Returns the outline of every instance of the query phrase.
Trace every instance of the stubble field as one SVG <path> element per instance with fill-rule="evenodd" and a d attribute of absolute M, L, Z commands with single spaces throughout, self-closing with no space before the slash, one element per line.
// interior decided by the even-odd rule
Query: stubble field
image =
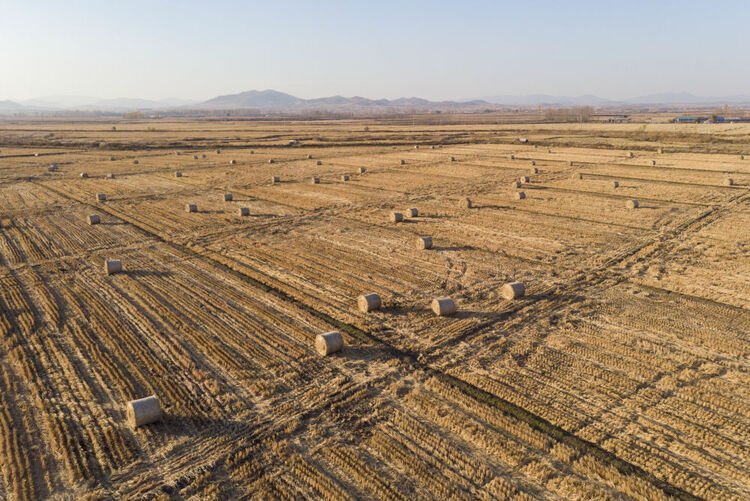
<path fill-rule="evenodd" d="M 750 491 L 750 125 L 537 124 L 441 123 L 423 116 L 414 120 L 328 121 L 4 121 L 0 131 L 0 499 L 74 498 L 255 499 L 748 499 Z M 125 421 L 125 402 L 155 394 L 165 414 L 160 422 L 132 430 Z M 321 358 L 313 347 L 315 335 L 336 329 L 346 344 L 342 352 Z M 453 297 L 459 313 L 437 318 L 429 308 L 432 298 Z M 358 295 L 378 292 L 384 308 L 367 314 L 356 309 Z M 511 301 L 499 294 L 503 283 L 524 282 L 527 296 Z M 126 273 L 106 276 L 102 265 L 107 258 L 121 259 Z M 415 207 L 419 215 L 394 224 L 389 214 Z M 420 236 L 432 236 L 433 249 L 417 249 Z M 100 225 L 85 224 L 89 213 L 101 216 Z"/>

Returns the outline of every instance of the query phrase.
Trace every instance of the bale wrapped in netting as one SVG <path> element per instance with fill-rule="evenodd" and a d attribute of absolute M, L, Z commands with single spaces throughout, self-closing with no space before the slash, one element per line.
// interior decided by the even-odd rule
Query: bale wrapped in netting
<path fill-rule="evenodd" d="M 436 315 L 441 316 L 446 316 L 454 314 L 457 310 L 456 306 L 454 302 L 451 298 L 443 297 L 445 298 L 437 298 L 433 300 L 431 304 L 431 308 Z"/>
<path fill-rule="evenodd" d="M 634 154 L 631 150 L 631 152 L 629 152 L 629 158 L 634 158 Z"/>
<path fill-rule="evenodd" d="M 400 162 L 401 165 L 405 165 L 406 161 L 405 163 L 405 160 L 401 159 Z"/>
<path fill-rule="evenodd" d="M 54 162 L 49 166 L 54 170 L 56 170 L 58 168 L 58 164 L 55 162 Z"/>
<path fill-rule="evenodd" d="M 274 183 L 276 183 L 280 182 L 280 177 L 278 176 L 272 176 L 271 182 Z"/>
<path fill-rule="evenodd" d="M 583 179 L 583 174 L 579 172 L 575 172 L 577 173 L 573 173 L 572 177 L 573 179 L 577 179 L 579 180 Z"/>
<path fill-rule="evenodd" d="M 455 162 L 456 160 L 454 156 L 451 156 L 450 159 L 451 162 Z"/>
<path fill-rule="evenodd" d="M 573 167 L 574 166 L 574 162 L 572 161 L 570 161 L 569 164 L 569 166 Z"/>
<path fill-rule="evenodd" d="M 656 165 L 656 161 L 654 160 L 651 161 L 652 166 L 655 166 Z"/>
<path fill-rule="evenodd" d="M 92 214 L 87 216 L 87 221 L 89 225 L 93 225 L 100 224 L 100 216 L 96 214 Z"/>
<path fill-rule="evenodd" d="M 358 169 L 358 173 L 362 174 L 366 172 L 366 168 L 364 167 L 359 167 Z"/>
<path fill-rule="evenodd" d="M 521 200 L 526 198 L 525 192 L 521 192 L 516 192 L 515 197 L 516 199 Z"/>
<path fill-rule="evenodd" d="M 193 212 L 197 212 L 197 204 L 188 203 L 185 207 L 186 212 L 193 213 Z"/>
<path fill-rule="evenodd" d="M 105 262 L 105 274 L 110 275 L 122 272 L 123 268 L 122 269 L 122 264 L 120 260 L 114 260 L 107 259 Z"/>
<path fill-rule="evenodd" d="M 612 181 L 612 184 L 613 188 L 618 188 L 619 186 L 619 182 L 617 181 Z"/>
<path fill-rule="evenodd" d="M 524 296 L 526 291 L 525 285 L 520 282 L 512 282 L 510 283 L 506 283 L 501 289 L 501 294 L 505 299 L 510 300 L 519 298 Z"/>
<path fill-rule="evenodd" d="M 371 293 L 369 294 L 365 294 L 358 297 L 358 307 L 361 312 L 366 313 L 373 310 L 381 308 L 381 301 L 380 296 L 376 293 Z"/>
<path fill-rule="evenodd" d="M 349 181 L 349 179 L 350 179 L 348 175 L 342 175 L 341 177 L 341 181 Z"/>
<path fill-rule="evenodd" d="M 533 174 L 537 174 L 539 171 L 540 170 L 536 167 L 534 167 L 529 171 Z"/>
<path fill-rule="evenodd" d="M 530 180 L 529 176 L 522 176 L 520 179 L 521 182 L 524 183 L 528 183 Z"/>
<path fill-rule="evenodd" d="M 724 184 L 728 186 L 732 186 L 734 183 L 733 178 L 726 177 L 724 181 Z"/>
<path fill-rule="evenodd" d="M 418 215 L 418 209 L 416 208 L 410 208 L 406 210 L 407 217 L 417 217 Z"/>
<path fill-rule="evenodd" d="M 320 182 L 320 181 L 319 177 L 312 177 L 311 180 L 311 184 L 319 184 Z"/>
<path fill-rule="evenodd" d="M 49 168 L 48 166 L 48 171 L 51 172 L 56 172 L 58 168 L 51 166 Z"/>
<path fill-rule="evenodd" d="M 254 150 L 250 150 L 249 152 L 250 154 L 254 154 Z"/>
<path fill-rule="evenodd" d="M 515 160 L 515 155 L 513 154 L 511 154 L 510 157 L 511 160 Z"/>
<path fill-rule="evenodd" d="M 416 242 L 417 248 L 418 249 L 422 250 L 423 249 L 431 249 L 433 245 L 433 242 L 431 237 L 427 236 L 428 237 L 419 237 Z"/>
<path fill-rule="evenodd" d="M 316 165 L 320 166 L 324 164 L 323 163 L 321 160 L 318 160 L 316 163 Z"/>
<path fill-rule="evenodd" d="M 180 151 L 176 151 L 175 154 L 179 156 L 180 154 L 181 156 L 181 152 Z"/>
<path fill-rule="evenodd" d="M 106 198 L 106 194 L 102 193 L 98 193 L 97 196 L 96 195 L 98 201 L 106 201 L 107 197 Z"/>
<path fill-rule="evenodd" d="M 740 155 L 740 160 L 744 160 L 745 158 L 743 154 Z"/>
<path fill-rule="evenodd" d="M 202 154 L 201 156 L 204 160 L 206 158 L 206 154 Z"/>
<path fill-rule="evenodd" d="M 216 151 L 217 154 L 220 154 L 221 152 L 220 148 L 219 150 L 218 148 Z"/>
<path fill-rule="evenodd" d="M 415 149 L 419 149 L 419 145 L 415 145 L 414 148 Z"/>
<path fill-rule="evenodd" d="M 175 177 L 180 178 L 178 177 L 182 177 L 182 173 L 181 171 L 177 171 L 176 173 L 175 171 Z"/>
<path fill-rule="evenodd" d="M 198 155 L 194 155 L 193 157 L 195 160 L 199 159 L 199 156 Z"/>
<path fill-rule="evenodd" d="M 230 165 L 234 165 L 237 164 L 237 161 L 233 159 L 229 161 Z"/>
<path fill-rule="evenodd" d="M 520 188 L 522 185 L 523 184 L 519 181 L 513 181 L 511 185 L 512 188 Z"/>
<path fill-rule="evenodd" d="M 115 177 L 116 176 L 112 173 L 109 173 L 105 175 L 106 179 L 114 179 Z"/>
<path fill-rule="evenodd" d="M 663 154 L 664 152 L 663 148 L 659 148 L 658 151 L 659 154 Z"/>
<path fill-rule="evenodd" d="M 88 174 L 86 172 L 82 172 L 81 174 L 80 172 L 80 177 L 83 178 L 88 178 Z"/>
<path fill-rule="evenodd" d="M 633 199 L 626 201 L 626 208 L 635 209 L 639 207 L 639 204 L 638 200 L 634 199 Z"/>
<path fill-rule="evenodd" d="M 223 196 L 225 202 L 232 201 L 233 199 L 233 195 L 230 193 L 225 193 Z"/>
<path fill-rule="evenodd" d="M 110 156 L 110 161 L 114 161 L 115 159 L 115 157 L 114 156 Z"/>
<path fill-rule="evenodd" d="M 275 160 L 273 159 L 269 159 L 268 163 L 271 164 L 275 163 Z"/>
<path fill-rule="evenodd" d="M 134 166 L 135 165 L 139 164 L 139 162 L 137 159 L 133 161 Z"/>
<path fill-rule="evenodd" d="M 156 396 L 152 395 L 147 397 L 127 402 L 126 410 L 127 420 L 130 427 L 135 428 L 159 421 L 162 417 L 162 413 L 159 401 Z"/>
<path fill-rule="evenodd" d="M 531 162 L 532 167 L 533 166 L 537 165 L 536 164 L 536 163 L 533 159 Z"/>
<path fill-rule="evenodd" d="M 310 154 L 308 154 L 307 157 L 307 159 L 311 159 L 314 157 Z"/>
<path fill-rule="evenodd" d="M 390 218 L 391 222 L 397 223 L 403 221 L 403 214 L 399 212 L 391 212 Z"/>
<path fill-rule="evenodd" d="M 468 209 L 472 208 L 473 205 L 471 199 L 467 198 L 462 198 L 459 202 L 459 206 L 463 208 L 468 208 Z"/>
<path fill-rule="evenodd" d="M 250 214 L 250 209 L 247 207 L 241 207 L 240 209 L 239 207 L 237 212 L 239 216 L 244 217 L 249 216 Z"/>
<path fill-rule="evenodd" d="M 343 338 L 341 334 L 336 331 L 326 333 L 317 335 L 315 341 L 315 348 L 319 355 L 326 356 L 339 351 L 343 348 Z"/>

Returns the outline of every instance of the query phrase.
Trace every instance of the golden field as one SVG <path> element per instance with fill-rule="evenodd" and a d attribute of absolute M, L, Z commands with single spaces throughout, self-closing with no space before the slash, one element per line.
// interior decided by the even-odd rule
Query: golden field
<path fill-rule="evenodd" d="M 504 117 L 426 116 L 412 118 L 332 121 L 224 120 L 62 121 L 4 120 L 0 131 L 0 499 L 162 498 L 167 499 L 749 499 L 750 485 L 750 125 L 500 123 Z M 133 429 L 126 422 L 125 402 L 154 394 L 165 412 L 160 422 Z M 341 331 L 345 349 L 324 358 L 314 351 L 316 334 Z M 434 316 L 430 301 L 451 296 L 459 310 L 454 316 Z M 379 293 L 384 307 L 366 314 L 357 309 L 358 295 Z M 504 283 L 524 282 L 527 295 L 511 301 L 499 294 Z M 121 259 L 125 273 L 105 275 L 104 259 Z M 394 224 L 389 215 L 415 207 L 419 215 Z M 432 236 L 433 249 L 417 249 L 420 236 Z M 101 225 L 86 224 L 89 214 L 100 215 Z"/>

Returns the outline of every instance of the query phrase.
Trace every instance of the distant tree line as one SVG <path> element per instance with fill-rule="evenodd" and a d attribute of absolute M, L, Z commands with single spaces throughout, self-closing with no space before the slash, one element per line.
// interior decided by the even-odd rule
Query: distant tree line
<path fill-rule="evenodd" d="M 581 107 L 550 109 L 546 110 L 545 115 L 547 120 L 559 122 L 578 122 L 589 121 L 593 113 L 593 109 L 589 106 L 579 106 Z"/>

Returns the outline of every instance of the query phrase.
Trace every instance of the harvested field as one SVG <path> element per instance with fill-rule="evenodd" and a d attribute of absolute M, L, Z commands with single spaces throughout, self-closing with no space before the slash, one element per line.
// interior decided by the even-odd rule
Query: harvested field
<path fill-rule="evenodd" d="M 750 487 L 750 162 L 740 160 L 737 151 L 750 152 L 749 126 L 685 125 L 682 138 L 671 124 L 501 124 L 470 116 L 437 123 L 434 118 L 318 121 L 229 120 L 9 121 L 0 125 L 0 499 L 152 498 L 199 499 L 749 499 Z M 126 403 L 154 394 L 164 415 L 159 421 L 134 428 L 127 423 Z M 316 352 L 315 336 L 334 331 L 343 335 L 344 349 L 322 357 Z M 457 312 L 439 317 L 429 308 L 434 298 L 452 298 Z M 509 282 L 523 282 L 526 294 L 509 301 L 500 291 Z M 364 294 L 378 294 L 382 305 L 362 312 L 356 300 Z M 123 272 L 107 276 L 102 269 L 107 259 L 122 261 Z M 390 214 L 415 207 L 418 214 L 391 224 Z M 430 235 L 431 250 L 419 249 L 417 239 Z M 523 201 L 511 186 L 523 176 Z M 86 224 L 88 214 L 99 214 L 100 225 Z M 630 199 L 639 199 L 639 209 L 625 208 Z"/>

